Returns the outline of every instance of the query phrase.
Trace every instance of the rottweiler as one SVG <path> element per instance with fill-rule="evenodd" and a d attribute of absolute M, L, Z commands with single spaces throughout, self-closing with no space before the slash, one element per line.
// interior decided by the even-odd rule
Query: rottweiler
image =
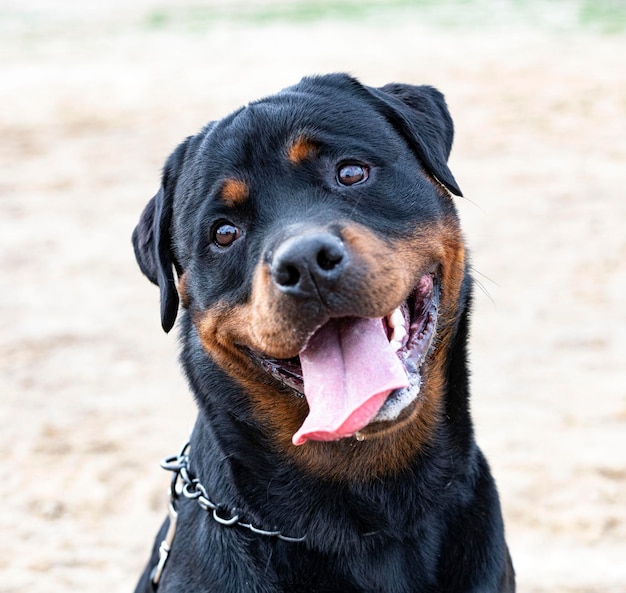
<path fill-rule="evenodd" d="M 463 195 L 447 164 L 453 138 L 453 123 L 442 94 L 433 87 L 394 83 L 374 89 L 343 73 L 308 77 L 274 95 L 254 101 L 184 140 L 166 161 L 159 191 L 148 203 L 132 236 L 140 270 L 160 289 L 161 324 L 166 332 L 173 327 L 180 307 L 181 362 L 200 411 L 188 444 L 162 465 L 173 473 L 169 510 L 136 591 L 248 593 L 373 593 L 512 592 L 515 586 L 497 491 L 488 464 L 475 442 L 469 408 L 467 345 L 472 280 L 453 196 Z"/>

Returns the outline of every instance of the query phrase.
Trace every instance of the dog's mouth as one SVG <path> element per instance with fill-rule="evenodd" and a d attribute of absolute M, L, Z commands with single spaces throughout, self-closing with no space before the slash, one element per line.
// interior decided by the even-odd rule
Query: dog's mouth
<path fill-rule="evenodd" d="M 331 441 L 356 435 L 359 439 L 364 429 L 373 423 L 386 423 L 398 421 L 418 397 L 422 383 L 422 368 L 434 343 L 439 307 L 439 284 L 435 274 L 425 274 L 420 279 L 416 288 L 402 304 L 387 316 L 375 319 L 350 317 L 332 318 L 310 336 L 305 348 L 295 358 L 281 359 L 266 357 L 257 352 L 250 351 L 250 358 L 275 379 L 305 397 L 309 405 L 309 415 L 293 437 L 293 443 L 298 446 L 309 440 Z"/>

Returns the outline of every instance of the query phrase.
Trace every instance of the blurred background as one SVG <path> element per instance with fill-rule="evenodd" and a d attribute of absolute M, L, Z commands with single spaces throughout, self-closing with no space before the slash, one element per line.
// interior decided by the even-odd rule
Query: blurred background
<path fill-rule="evenodd" d="M 0 482 L 0 593 L 132 590 L 166 509 L 167 475 L 157 467 L 160 458 L 176 452 L 192 427 L 195 407 L 176 362 L 177 340 L 159 329 L 158 290 L 139 274 L 129 237 L 145 203 L 157 191 L 161 165 L 179 141 L 248 101 L 276 91 L 313 72 L 348 71 L 370 86 L 395 81 L 436 85 L 446 96 L 457 127 L 451 167 L 466 196 L 458 201 L 477 281 L 472 343 L 473 406 L 478 438 L 492 465 L 501 494 L 510 545 L 522 593 L 626 593 L 626 198 L 626 3 L 622 0 L 319 0 L 283 1 L 91 0 L 0 0 L 0 452 L 3 470 Z"/>

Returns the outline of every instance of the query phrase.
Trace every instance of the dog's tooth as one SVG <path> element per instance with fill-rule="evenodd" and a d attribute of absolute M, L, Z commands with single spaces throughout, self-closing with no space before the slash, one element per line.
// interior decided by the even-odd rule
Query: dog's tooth
<path fill-rule="evenodd" d="M 394 352 L 396 352 L 400 350 L 402 346 L 401 342 L 397 341 L 392 338 L 393 339 L 389 342 L 391 347 Z"/>
<path fill-rule="evenodd" d="M 391 340 L 400 343 L 402 343 L 402 339 L 407 335 L 406 329 L 405 329 L 404 325 L 396 325 L 394 328 L 393 334 Z"/>
<path fill-rule="evenodd" d="M 388 319 L 388 323 L 391 328 L 404 327 L 405 320 L 400 308 L 396 308 L 393 312 Z"/>

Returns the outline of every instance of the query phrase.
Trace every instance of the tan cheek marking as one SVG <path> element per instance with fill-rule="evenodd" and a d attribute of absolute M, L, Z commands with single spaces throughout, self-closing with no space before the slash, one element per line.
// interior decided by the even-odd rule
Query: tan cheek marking
<path fill-rule="evenodd" d="M 177 287 L 182 306 L 186 309 L 189 308 L 189 303 L 190 303 L 187 291 L 187 273 L 183 272 L 178 280 L 178 287 Z"/>
<path fill-rule="evenodd" d="M 355 293 L 359 294 L 362 304 L 363 316 L 380 317 L 392 312 L 395 308 L 401 304 L 416 283 L 415 276 L 415 265 L 409 265 L 404 261 L 399 262 L 399 257 L 394 245 L 381 240 L 378 236 L 368 229 L 358 225 L 351 225 L 342 229 L 342 238 L 349 247 L 351 253 L 355 260 L 356 268 L 362 271 L 362 276 L 354 279 L 358 284 L 355 288 Z"/>
<path fill-rule="evenodd" d="M 270 346 L 282 342 L 281 335 L 286 332 L 282 332 L 279 299 L 275 296 L 269 266 L 265 264 L 259 264 L 255 271 L 250 302 L 250 330 L 258 350 L 265 352 L 271 351 L 280 356 L 283 352 L 276 352 L 276 348 Z"/>
<path fill-rule="evenodd" d="M 466 266 L 464 242 L 457 219 L 451 215 L 438 222 L 419 229 L 412 238 L 402 245 L 398 245 L 399 254 L 407 262 L 412 260 L 418 265 L 417 269 L 425 273 L 429 271 L 427 267 L 420 267 L 419 260 L 422 266 L 428 261 L 439 269 L 440 281 L 439 310 L 437 324 L 437 341 L 439 345 L 428 365 L 428 386 L 444 382 L 444 371 L 447 361 L 447 346 L 453 337 L 459 314 L 459 299 Z M 438 398 L 432 395 L 428 399 L 428 405 L 432 412 L 434 400 Z M 433 395 L 439 391 L 433 388 Z"/>
<path fill-rule="evenodd" d="M 220 195 L 222 199 L 227 206 L 232 207 L 239 205 L 249 198 L 249 187 L 244 181 L 233 179 L 228 179 L 223 182 L 220 192 Z"/>
<path fill-rule="evenodd" d="M 262 263 L 257 266 L 253 281 L 249 316 L 251 347 L 268 355 L 277 358 L 289 358 L 297 355 L 304 343 L 317 319 L 321 319 L 325 314 L 322 304 L 316 301 L 306 303 L 287 297 L 281 293 L 272 280 L 269 265 Z"/>
<path fill-rule="evenodd" d="M 304 137 L 300 136 L 288 147 L 287 156 L 289 161 L 294 164 L 298 164 L 316 155 L 318 151 L 318 147 L 316 143 L 311 140 Z"/>
<path fill-rule="evenodd" d="M 247 346 L 255 349 L 254 339 L 250 334 L 252 327 L 250 313 L 250 308 L 248 304 L 233 306 L 227 303 L 218 303 L 206 311 L 192 311 L 192 320 L 197 330 L 202 346 L 217 364 L 233 378 L 239 382 L 247 393 L 252 393 L 260 389 L 270 395 L 273 393 L 264 380 L 263 372 L 253 364 L 245 353 L 241 350 L 241 346 Z"/>
<path fill-rule="evenodd" d="M 285 393 L 268 381 L 266 373 L 255 366 L 236 344 L 243 344 L 254 348 L 255 338 L 251 334 L 253 330 L 251 307 L 247 304 L 234 307 L 223 304 L 218 304 L 207 311 L 194 313 L 192 317 L 204 348 L 217 364 L 239 383 L 250 399 L 251 407 L 255 417 L 263 426 L 268 427 L 268 433 L 274 436 L 274 441 L 283 449 L 286 456 L 291 456 L 296 448 L 291 442 L 291 438 L 304 420 L 308 412 L 308 407 L 304 398 L 297 398 L 292 392 Z"/>

